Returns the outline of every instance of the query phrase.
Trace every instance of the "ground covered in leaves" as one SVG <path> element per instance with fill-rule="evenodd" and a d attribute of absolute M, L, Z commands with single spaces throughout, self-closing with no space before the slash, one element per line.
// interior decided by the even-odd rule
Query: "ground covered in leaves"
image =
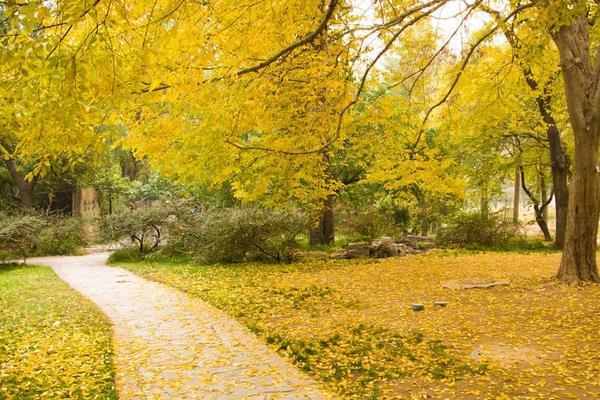
<path fill-rule="evenodd" d="M 152 261 L 129 263 L 126 267 L 150 279 L 166 283 L 203 299 L 233 315 L 291 359 L 297 367 L 317 377 L 346 398 L 459 398 L 530 399 L 598 398 L 600 394 L 600 285 L 591 285 L 574 288 L 557 283 L 552 278 L 559 261 L 560 254 L 482 253 L 478 254 L 434 253 L 425 255 L 382 260 L 350 261 L 314 261 L 281 266 L 252 264 L 199 266 L 186 262 Z M 510 279 L 510 286 L 487 289 L 452 290 L 441 288 L 446 280 L 467 279 Z M 410 304 L 424 303 L 425 311 L 412 312 Z M 434 307 L 432 303 L 439 300 L 448 301 L 447 307 Z"/>
<path fill-rule="evenodd" d="M 93 304 L 73 291 L 48 268 L 32 266 L 0 266 L 0 399 L 116 399 L 112 366 L 111 333 L 110 325 Z"/>

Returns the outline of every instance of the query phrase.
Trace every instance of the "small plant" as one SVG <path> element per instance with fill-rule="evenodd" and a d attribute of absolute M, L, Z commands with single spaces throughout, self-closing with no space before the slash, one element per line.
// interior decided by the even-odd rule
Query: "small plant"
<path fill-rule="evenodd" d="M 81 246 L 85 244 L 81 231 L 81 222 L 77 219 L 60 215 L 49 215 L 38 213 L 21 213 L 12 215 L 0 214 L 0 250 L 5 255 L 1 258 L 14 258 L 16 254 L 25 260 L 32 255 L 40 256 L 49 255 L 72 254 Z"/>

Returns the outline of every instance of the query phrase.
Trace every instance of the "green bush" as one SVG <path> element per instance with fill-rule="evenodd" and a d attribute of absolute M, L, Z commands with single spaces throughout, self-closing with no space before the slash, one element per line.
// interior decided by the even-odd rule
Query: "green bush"
<path fill-rule="evenodd" d="M 86 244 L 86 242 L 82 234 L 82 222 L 76 218 L 54 215 L 46 216 L 46 227 L 40 233 L 37 239 L 37 243 L 35 251 L 35 255 L 56 255 L 71 254 L 75 253 L 78 249 Z"/>
<path fill-rule="evenodd" d="M 447 224 L 438 230 L 436 240 L 439 245 L 450 247 L 483 248 L 509 249 L 513 247 L 523 246 L 527 242 L 525 237 L 520 232 L 520 226 L 505 218 L 499 215 L 491 214 L 484 216 L 477 212 L 467 212 L 455 215 Z"/>
<path fill-rule="evenodd" d="M 135 248 L 121 248 L 110 253 L 108 260 L 109 263 L 132 262 L 141 260 L 145 258 L 146 254 L 139 252 L 139 249 Z"/>
<path fill-rule="evenodd" d="M 137 247 L 139 254 L 148 253 L 158 249 L 159 245 L 163 242 L 167 228 L 177 210 L 176 206 L 169 204 L 162 204 L 157 206 L 142 207 L 137 209 L 101 217 L 98 222 L 98 236 L 101 241 L 106 242 L 110 242 L 121 241 L 125 239 L 130 239 L 133 246 Z"/>
<path fill-rule="evenodd" d="M 402 234 L 403 228 L 396 221 L 394 217 L 391 213 L 372 208 L 368 208 L 349 215 L 345 217 L 344 226 L 346 231 L 353 236 L 362 239 L 374 239 L 383 236 L 393 236 Z"/>
<path fill-rule="evenodd" d="M 85 244 L 81 232 L 81 223 L 73 218 L 56 215 L 50 215 L 31 213 L 21 213 L 17 214 L 0 214 L 0 250 L 2 259 L 9 259 L 18 256 L 24 259 L 34 255 L 38 256 L 47 255 L 70 254 L 74 253 L 76 249 Z"/>
<path fill-rule="evenodd" d="M 0 214 L 0 249 L 3 253 L 3 258 L 7 259 L 19 255 L 25 260 L 30 256 L 37 246 L 39 236 L 42 231 L 47 225 L 47 221 L 39 215 L 31 214 L 16 214 L 14 215 Z"/>
<path fill-rule="evenodd" d="M 207 263 L 224 262 L 239 262 L 247 260 L 269 260 L 279 262 L 288 262 L 294 259 L 298 244 L 296 239 L 300 233 L 307 229 L 301 216 L 295 213 L 286 213 L 251 207 L 242 208 L 224 208 L 204 210 L 191 214 L 173 224 L 169 241 L 169 247 L 174 247 L 188 252 L 199 261 Z"/>

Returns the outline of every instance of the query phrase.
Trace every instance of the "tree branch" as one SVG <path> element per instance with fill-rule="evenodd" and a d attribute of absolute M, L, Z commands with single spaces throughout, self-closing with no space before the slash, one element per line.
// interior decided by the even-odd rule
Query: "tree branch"
<path fill-rule="evenodd" d="M 268 66 L 281 58 L 284 58 L 296 49 L 312 42 L 325 30 L 338 4 L 338 0 L 330 0 L 326 12 L 321 21 L 316 29 L 307 35 L 283 49 L 278 52 L 267 59 L 255 65 L 238 70 L 236 73 L 239 76 L 249 73 L 258 71 Z"/>

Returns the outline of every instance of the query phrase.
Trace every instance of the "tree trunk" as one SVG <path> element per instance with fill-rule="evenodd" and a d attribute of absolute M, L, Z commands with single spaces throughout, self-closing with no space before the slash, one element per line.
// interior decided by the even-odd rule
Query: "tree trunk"
<path fill-rule="evenodd" d="M 600 131 L 600 49 L 596 49 L 596 65 L 592 64 L 590 53 L 589 27 L 586 15 L 584 11 L 570 23 L 562 26 L 552 34 L 559 51 L 566 97 L 570 120 L 574 135 L 574 165 L 569 192 L 569 200 L 564 248 L 561 262 L 557 277 L 561 280 L 570 284 L 575 284 L 583 281 L 600 282 L 596 261 L 598 222 L 600 207 L 598 153 Z"/>
<path fill-rule="evenodd" d="M 523 190 L 527 195 L 533 203 L 536 223 L 537 223 L 544 236 L 544 240 L 549 242 L 553 240 L 547 224 L 547 221 L 544 217 L 544 213 L 552 199 L 552 194 L 549 199 L 545 199 L 542 195 L 542 201 L 538 200 L 533 192 L 527 187 L 525 174 L 524 169 L 521 165 L 520 170 L 520 176 L 521 186 Z"/>
<path fill-rule="evenodd" d="M 541 201 L 544 205 L 547 202 L 548 198 L 547 188 L 544 174 L 541 170 L 539 173 L 540 187 Z M 548 211 L 548 207 L 545 207 L 542 212 L 542 215 L 545 221 L 548 221 L 549 214 Z"/>
<path fill-rule="evenodd" d="M 513 206 L 513 223 L 517 224 L 519 221 L 520 196 L 520 172 L 518 168 L 516 168 L 515 171 L 514 185 Z"/>
<path fill-rule="evenodd" d="M 562 144 L 559 130 L 555 119 L 552 114 L 550 104 L 551 96 L 547 91 L 547 87 L 543 87 L 544 91 L 536 97 L 536 102 L 541 115 L 546 125 L 546 137 L 548 141 L 549 147 L 556 214 L 555 231 L 555 239 L 554 243 L 555 247 L 562 249 L 564 244 L 569 196 L 568 191 L 568 179 L 570 164 L 570 160 Z M 538 82 L 534 79 L 533 74 L 530 68 L 525 67 L 523 71 L 528 84 L 533 91 L 539 92 L 539 87 Z"/>
<path fill-rule="evenodd" d="M 481 216 L 484 220 L 488 217 L 489 211 L 489 200 L 487 182 L 486 182 L 482 184 L 482 185 L 480 193 L 480 208 Z"/>
<path fill-rule="evenodd" d="M 544 240 L 547 242 L 551 242 L 552 241 L 552 237 L 548 227 L 547 223 L 542 214 L 536 210 L 536 221 L 542 232 L 544 236 Z"/>
<path fill-rule="evenodd" d="M 547 136 L 549 143 L 552 174 L 552 181 L 554 196 L 556 214 L 555 231 L 555 239 L 554 244 L 556 248 L 562 249 L 564 245 L 567 220 L 567 213 L 569 200 L 568 179 L 570 164 L 570 160 L 563 147 L 560 138 L 560 133 L 552 116 L 548 114 L 548 122 L 545 115 L 544 119 L 548 125 L 547 130 Z"/>
<path fill-rule="evenodd" d="M 33 209 L 34 205 L 33 192 L 36 182 L 36 178 L 31 181 L 27 181 L 18 171 L 16 166 L 13 161 L 9 159 L 5 159 L 4 161 L 10 175 L 16 186 L 18 190 L 18 197 L 20 201 L 22 207 L 26 209 Z"/>
<path fill-rule="evenodd" d="M 309 243 L 311 246 L 318 245 L 328 245 L 334 243 L 334 223 L 333 212 L 334 196 L 332 194 L 326 198 L 318 226 L 310 230 L 309 235 Z"/>
<path fill-rule="evenodd" d="M 596 255 L 599 209 L 600 199 L 598 193 L 599 187 L 597 166 L 598 156 L 598 142 L 597 135 L 582 134 L 575 134 L 575 154 L 573 175 L 570 187 L 570 193 L 565 243 L 558 278 L 571 284 L 575 284 L 579 281 L 585 281 L 600 282 L 596 261 Z"/>

